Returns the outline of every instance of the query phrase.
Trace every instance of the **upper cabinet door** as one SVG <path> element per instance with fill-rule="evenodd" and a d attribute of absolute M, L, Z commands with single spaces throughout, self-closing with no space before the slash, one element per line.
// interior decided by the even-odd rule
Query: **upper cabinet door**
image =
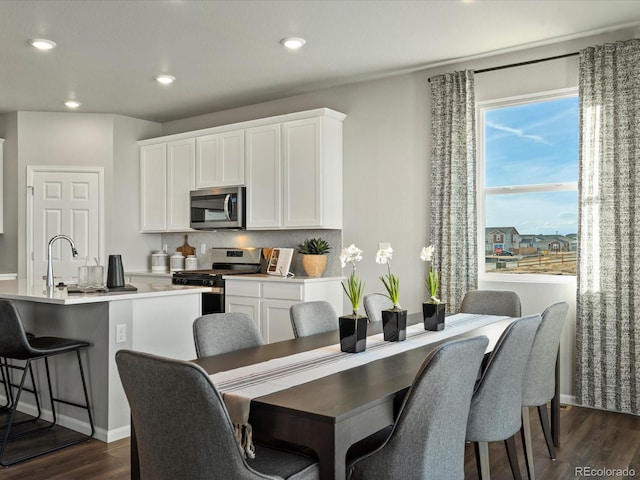
<path fill-rule="evenodd" d="M 166 229 L 170 231 L 173 230 L 182 231 L 190 229 L 190 197 L 189 192 L 195 188 L 194 176 L 195 164 L 195 139 L 191 139 L 181 140 L 167 143 L 167 222 Z"/>
<path fill-rule="evenodd" d="M 284 227 L 293 229 L 300 228 L 323 228 L 342 229 L 342 120 L 326 117 L 315 117 L 282 123 L 283 135 L 284 208 Z"/>
<path fill-rule="evenodd" d="M 144 146 L 140 147 L 141 211 L 141 231 L 162 231 L 166 229 L 166 209 L 167 187 L 166 150 L 166 143 Z"/>
<path fill-rule="evenodd" d="M 245 179 L 244 130 L 239 130 L 215 134 L 198 137 L 196 141 L 196 188 L 244 185 Z"/>
<path fill-rule="evenodd" d="M 323 201 L 321 166 L 321 127 L 320 118 L 312 118 L 283 123 L 283 151 L 284 185 L 284 226 L 289 228 L 316 227 L 322 227 L 322 199 Z"/>
<path fill-rule="evenodd" d="M 245 131 L 245 141 L 247 200 L 247 228 L 262 229 L 282 228 L 282 184 L 281 149 L 281 124 L 273 124 L 247 129 Z"/>

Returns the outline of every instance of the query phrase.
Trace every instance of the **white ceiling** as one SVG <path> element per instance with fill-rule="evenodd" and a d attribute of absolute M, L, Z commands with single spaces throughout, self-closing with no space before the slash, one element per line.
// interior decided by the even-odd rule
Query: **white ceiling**
<path fill-rule="evenodd" d="M 161 122 L 256 103 L 328 87 L 503 51 L 511 51 L 640 24 L 640 1 L 553 0 L 465 1 L 454 0 L 394 1 L 283 0 L 221 1 L 151 0 L 30 0 L 0 0 L 0 113 L 15 111 L 66 111 L 63 102 L 72 97 L 82 102 L 81 112 L 115 113 Z M 284 36 L 302 36 L 308 43 L 298 52 L 285 51 L 278 42 Z M 56 49 L 43 53 L 27 45 L 28 38 L 44 37 L 58 42 Z M 178 79 L 169 87 L 154 83 L 153 76 L 159 73 L 170 73 Z"/>

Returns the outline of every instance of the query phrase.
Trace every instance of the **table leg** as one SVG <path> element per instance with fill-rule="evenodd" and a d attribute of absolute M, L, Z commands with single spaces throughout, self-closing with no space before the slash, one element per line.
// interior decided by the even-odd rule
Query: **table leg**
<path fill-rule="evenodd" d="M 131 480 L 140 480 L 140 470 L 138 452 L 137 445 L 137 441 L 133 424 L 133 420 L 131 417 L 130 422 L 131 427 L 130 444 L 130 476 Z"/>
<path fill-rule="evenodd" d="M 559 438 L 560 436 L 560 351 L 558 350 L 555 369 L 555 393 L 551 403 L 551 428 L 553 443 L 556 448 L 560 446 Z"/>

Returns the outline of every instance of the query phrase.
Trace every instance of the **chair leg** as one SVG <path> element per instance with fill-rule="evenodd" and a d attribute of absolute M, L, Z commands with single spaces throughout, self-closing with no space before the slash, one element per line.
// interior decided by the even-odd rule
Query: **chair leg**
<path fill-rule="evenodd" d="M 79 366 L 80 374 L 82 382 L 86 408 L 90 425 L 91 431 L 88 437 L 93 437 L 95 430 L 89 400 L 88 392 L 81 359 L 80 351 L 78 348 L 76 351 Z"/>
<path fill-rule="evenodd" d="M 546 404 L 538 406 L 538 411 L 541 424 L 545 439 L 551 459 L 556 460 L 556 454 L 555 449 L 551 435 L 549 419 Z"/>
<path fill-rule="evenodd" d="M 514 480 L 522 480 L 518 459 L 517 454 L 515 440 L 515 434 L 513 436 L 505 440 L 505 444 L 510 465 L 513 474 Z"/>
<path fill-rule="evenodd" d="M 6 463 L 3 461 L 5 450 L 9 440 L 12 427 L 13 426 L 18 404 L 29 369 L 31 365 L 30 360 L 28 359 L 25 366 L 18 389 L 18 391 L 11 408 L 11 411 L 2 443 L 0 447 L 0 465 L 7 466 L 12 463 Z"/>
<path fill-rule="evenodd" d="M 490 480 L 490 468 L 489 457 L 488 442 L 474 442 L 474 447 L 479 478 L 482 480 Z"/>
<path fill-rule="evenodd" d="M 530 480 L 535 480 L 535 476 L 533 456 L 530 425 L 529 406 L 522 406 L 522 424 L 521 431 L 522 441 L 524 448 L 525 460 L 528 476 Z"/>
<path fill-rule="evenodd" d="M 0 409 L 10 409 L 12 404 L 11 391 L 9 384 L 8 368 L 6 366 L 7 361 L 4 357 L 0 357 L 0 369 L 2 381 L 4 387 L 6 400 L 4 405 L 0 406 Z"/>

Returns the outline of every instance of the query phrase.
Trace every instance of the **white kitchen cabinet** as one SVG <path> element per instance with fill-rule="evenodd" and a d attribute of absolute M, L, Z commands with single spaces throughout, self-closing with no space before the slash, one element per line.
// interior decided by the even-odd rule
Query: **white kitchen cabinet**
<path fill-rule="evenodd" d="M 200 188 L 245 185 L 245 176 L 244 129 L 221 133 L 201 136 L 196 138 L 196 147 L 195 188 Z"/>
<path fill-rule="evenodd" d="M 248 129 L 246 134 L 247 174 L 247 229 L 269 229 L 342 228 L 342 123 L 344 115 L 327 111 L 322 114 L 258 128 L 250 137 Z"/>
<path fill-rule="evenodd" d="M 189 189 L 241 185 L 247 186 L 247 228 L 256 230 L 342 228 L 342 123 L 346 115 L 326 108 L 312 110 L 271 117 L 140 141 L 141 183 L 141 232 L 189 231 Z"/>
<path fill-rule="evenodd" d="M 273 124 L 246 129 L 245 134 L 246 173 L 247 195 L 247 229 L 275 229 L 282 228 L 282 171 L 281 148 L 281 124 Z"/>
<path fill-rule="evenodd" d="M 141 205 L 141 231 L 162 231 L 166 230 L 166 206 L 167 200 L 166 190 L 167 186 L 166 143 L 146 146 L 140 147 L 140 171 Z"/>
<path fill-rule="evenodd" d="M 140 150 L 141 194 L 141 232 L 184 231 L 190 229 L 190 205 L 189 192 L 195 188 L 195 138 L 141 146 Z"/>
<path fill-rule="evenodd" d="M 225 312 L 243 312 L 250 316 L 254 321 L 265 341 L 269 343 L 290 339 L 294 337 L 289 314 L 289 309 L 292 305 L 302 302 L 318 300 L 327 301 L 333 305 L 336 311 L 340 315 L 342 311 L 342 297 L 341 278 L 333 277 L 310 278 L 298 277 L 291 279 L 285 279 L 278 277 L 271 277 L 243 276 L 225 277 Z"/>

